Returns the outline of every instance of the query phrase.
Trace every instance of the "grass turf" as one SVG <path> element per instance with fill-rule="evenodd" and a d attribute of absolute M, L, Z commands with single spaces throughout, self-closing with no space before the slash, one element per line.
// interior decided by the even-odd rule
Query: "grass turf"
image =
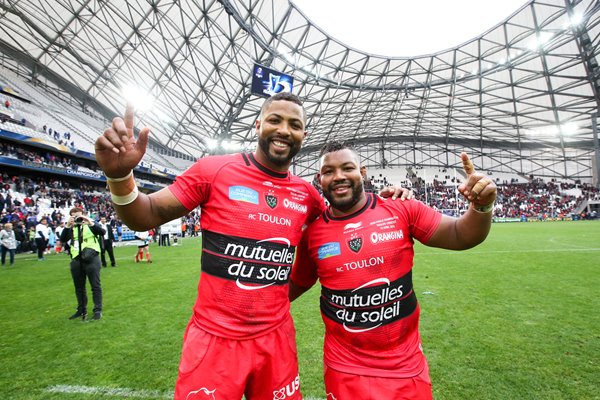
<path fill-rule="evenodd" d="M 600 222 L 562 222 L 494 224 L 488 240 L 477 248 L 463 252 L 453 252 L 416 245 L 414 284 L 421 306 L 421 336 L 430 367 L 435 399 L 600 399 L 600 301 L 598 295 L 600 284 Z M 76 303 L 66 255 L 48 255 L 45 262 L 38 262 L 34 254 L 18 255 L 15 266 L 0 268 L 0 399 L 66 399 L 169 398 L 175 382 L 183 333 L 195 299 L 199 270 L 199 239 L 185 238 L 182 246 L 151 247 L 153 264 L 134 264 L 135 245 L 116 248 L 118 268 L 103 268 L 104 318 L 95 322 L 68 321 Z M 319 288 L 314 288 L 293 304 L 292 311 L 296 322 L 302 389 L 305 398 L 324 398 L 321 353 L 323 329 L 318 307 Z"/>

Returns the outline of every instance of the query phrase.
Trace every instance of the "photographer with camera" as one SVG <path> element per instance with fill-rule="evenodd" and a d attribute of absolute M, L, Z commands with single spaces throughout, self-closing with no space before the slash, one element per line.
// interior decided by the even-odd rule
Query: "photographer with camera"
<path fill-rule="evenodd" d="M 94 305 L 92 320 L 99 320 L 102 316 L 102 290 L 100 280 L 101 263 L 100 258 L 100 241 L 106 231 L 97 223 L 85 215 L 85 211 L 77 206 L 69 211 L 70 216 L 60 238 L 61 243 L 71 242 L 70 249 L 71 261 L 70 266 L 78 305 L 77 311 L 68 319 L 87 318 L 87 307 L 86 278 L 90 281 Z"/>

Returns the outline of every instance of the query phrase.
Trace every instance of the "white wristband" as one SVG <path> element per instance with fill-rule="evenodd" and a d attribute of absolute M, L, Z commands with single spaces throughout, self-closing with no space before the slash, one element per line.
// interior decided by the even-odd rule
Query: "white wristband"
<path fill-rule="evenodd" d="M 495 202 L 493 202 L 487 205 L 481 206 L 474 205 L 473 209 L 477 212 L 480 213 L 489 213 L 494 210 Z"/>
<path fill-rule="evenodd" d="M 139 191 L 136 185 L 133 190 L 133 191 L 126 195 L 122 196 L 118 196 L 114 194 L 111 193 L 111 198 L 113 203 L 116 205 L 124 206 L 129 204 L 136 200 L 139 195 Z"/>
<path fill-rule="evenodd" d="M 124 177 L 120 178 L 111 178 L 105 175 L 107 181 L 112 182 L 121 182 L 126 180 L 133 176 L 133 169 L 129 174 Z"/>

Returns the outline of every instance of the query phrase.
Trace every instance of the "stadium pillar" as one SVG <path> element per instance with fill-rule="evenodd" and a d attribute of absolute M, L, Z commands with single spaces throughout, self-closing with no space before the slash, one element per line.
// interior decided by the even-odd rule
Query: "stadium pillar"
<path fill-rule="evenodd" d="M 592 163 L 592 181 L 595 186 L 600 189 L 600 142 L 598 132 L 597 117 L 598 119 L 598 112 L 592 113 L 592 129 L 593 133 L 594 153 L 594 157 Z"/>

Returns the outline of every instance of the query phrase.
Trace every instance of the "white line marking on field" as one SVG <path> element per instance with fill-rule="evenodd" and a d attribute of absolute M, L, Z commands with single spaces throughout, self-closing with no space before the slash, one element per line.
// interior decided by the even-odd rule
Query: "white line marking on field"
<path fill-rule="evenodd" d="M 151 398 L 172 399 L 174 395 L 172 391 L 160 392 L 162 391 L 141 390 L 121 388 L 95 387 L 76 385 L 56 385 L 46 388 L 46 391 L 52 393 L 59 393 L 93 395 L 120 396 L 124 398 Z M 323 398 L 311 397 L 304 397 L 305 400 L 327 400 Z"/>
<path fill-rule="evenodd" d="M 431 253 L 415 253 L 415 257 L 420 256 L 438 256 L 459 255 L 488 254 L 504 254 L 527 253 L 547 253 L 570 252 L 595 252 L 600 251 L 600 248 L 581 248 L 579 249 L 548 249 L 506 250 L 484 251 L 442 251 Z"/>
<path fill-rule="evenodd" d="M 156 398 L 173 399 L 173 392 L 165 392 L 146 390 L 140 390 L 125 388 L 92 387 L 88 386 L 71 385 L 54 385 L 46 389 L 47 392 L 54 393 L 80 394 L 93 395 L 120 396 L 124 398 Z"/>
<path fill-rule="evenodd" d="M 550 237 L 549 242 L 554 244 L 557 246 L 566 246 L 570 248 L 579 249 L 586 249 L 584 248 L 583 248 L 579 245 L 571 243 L 560 241 L 559 239 L 555 238 L 551 238 Z"/>

